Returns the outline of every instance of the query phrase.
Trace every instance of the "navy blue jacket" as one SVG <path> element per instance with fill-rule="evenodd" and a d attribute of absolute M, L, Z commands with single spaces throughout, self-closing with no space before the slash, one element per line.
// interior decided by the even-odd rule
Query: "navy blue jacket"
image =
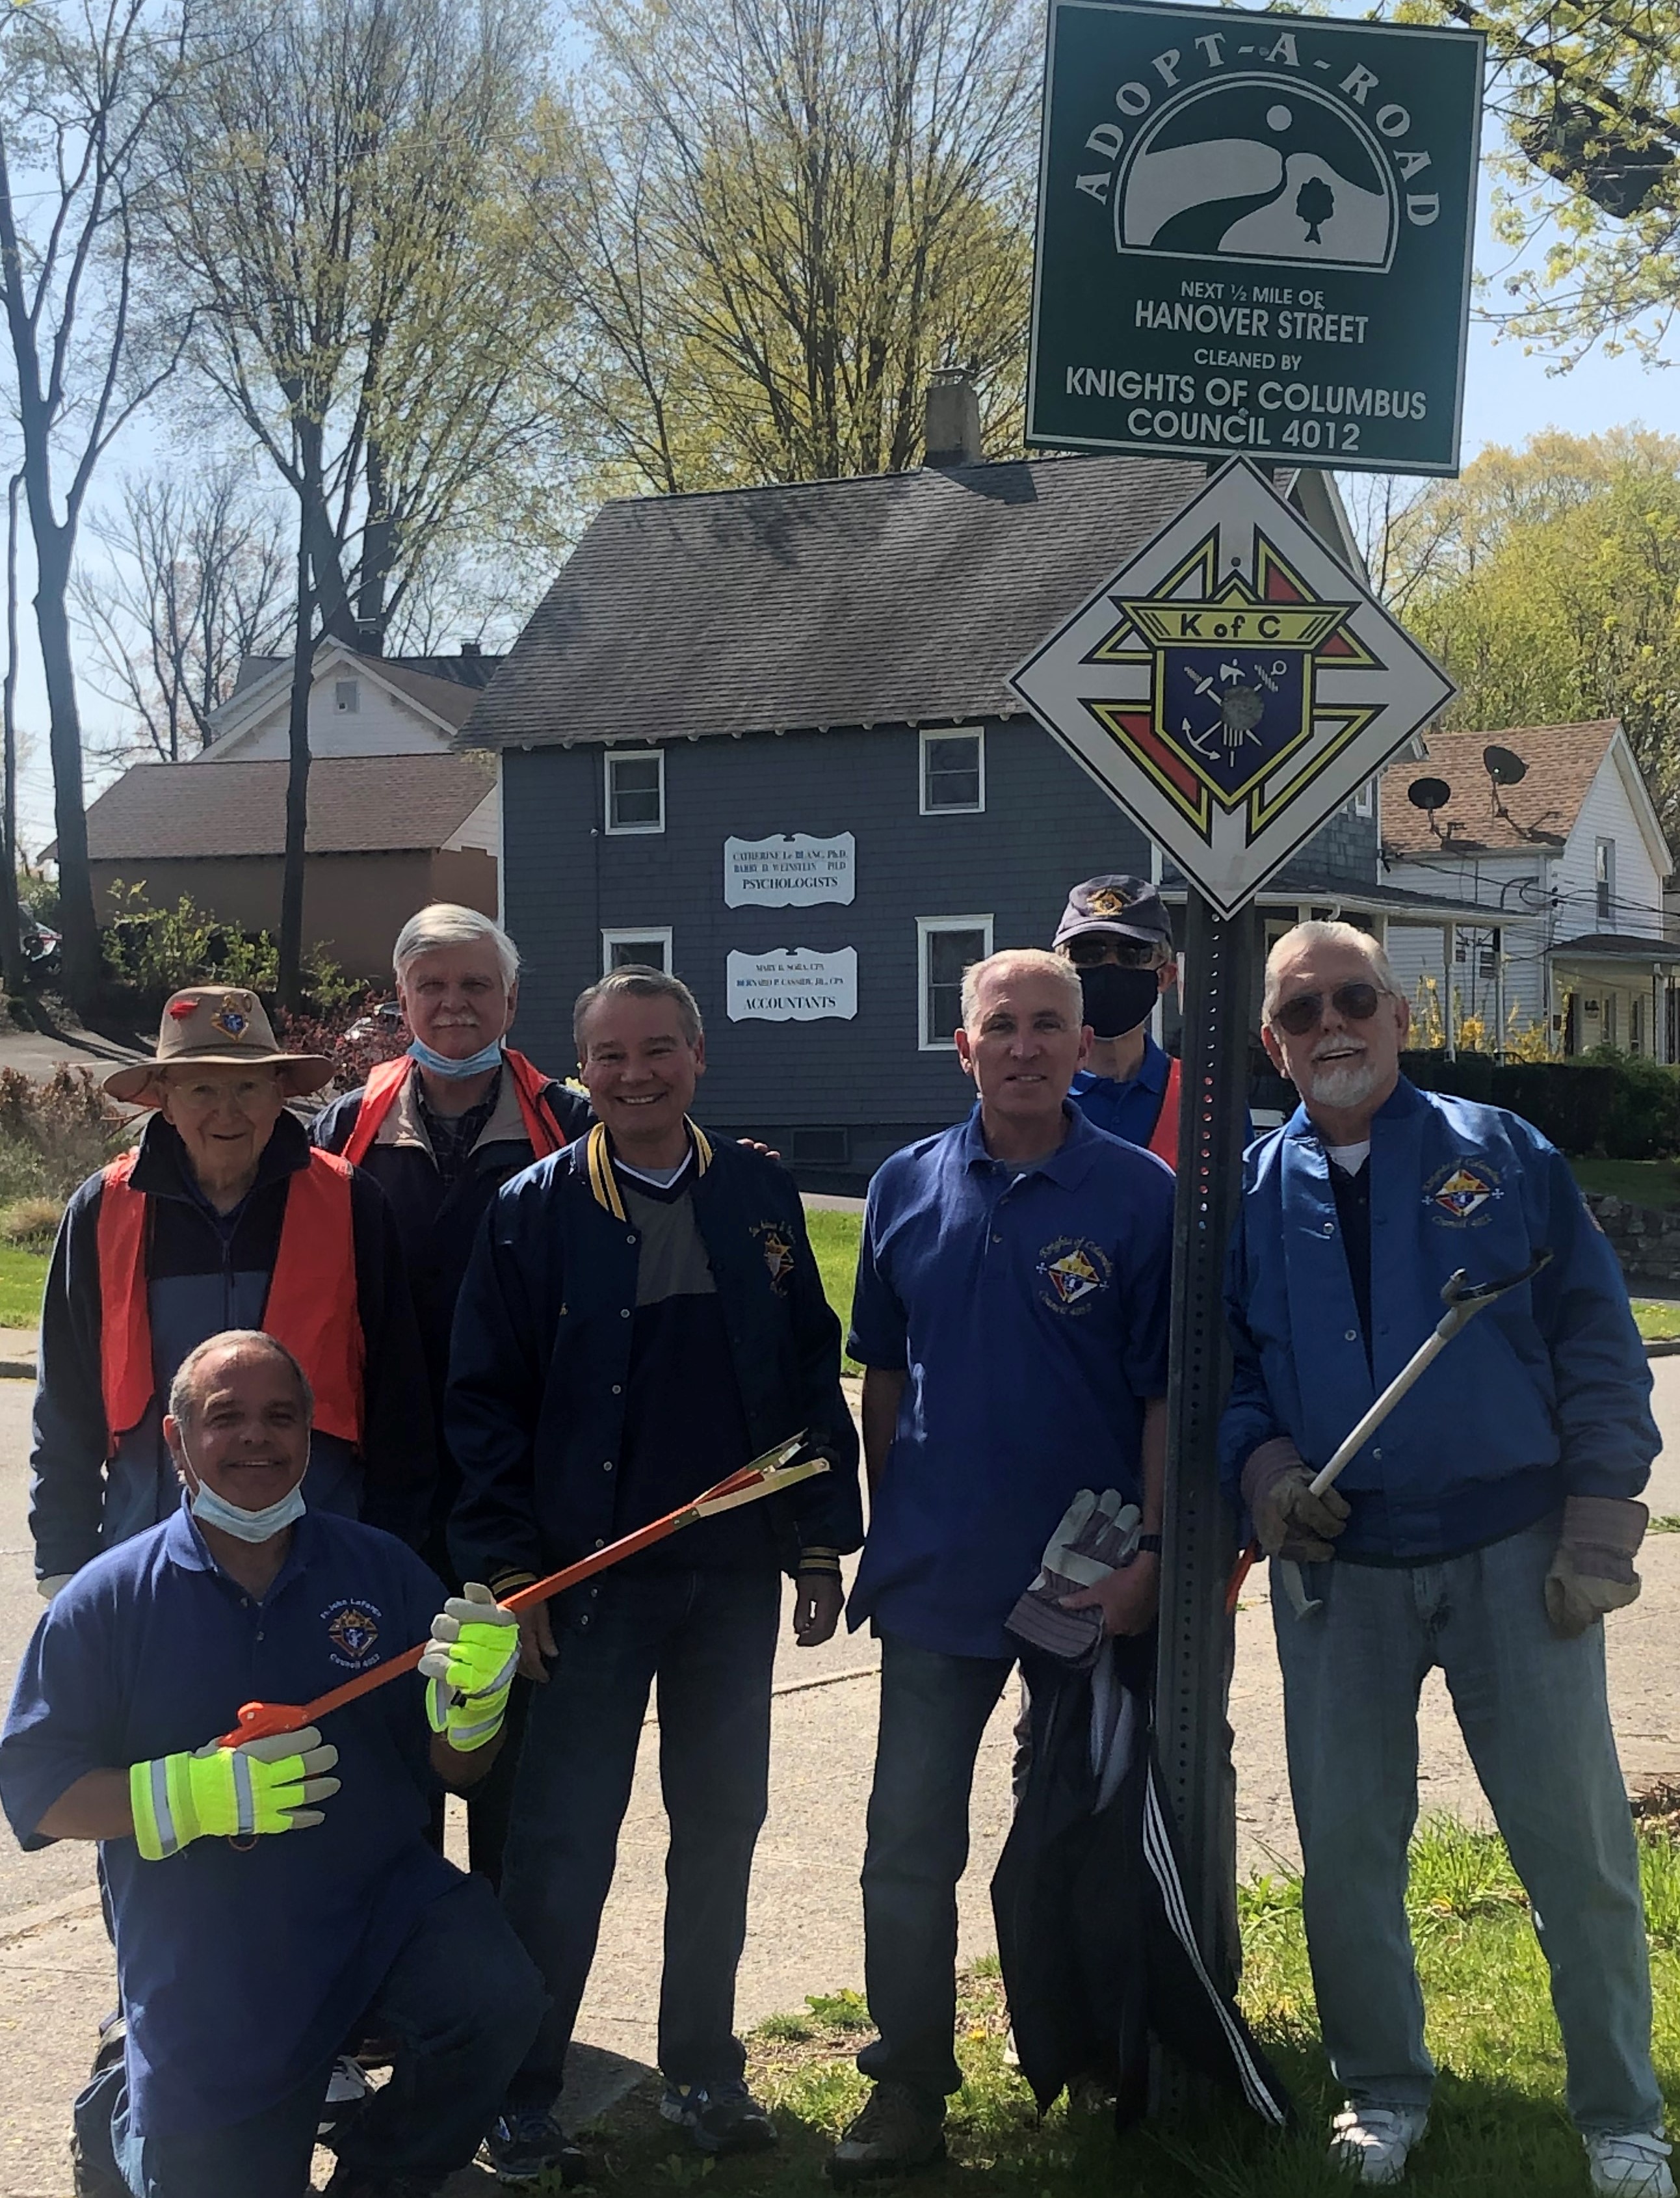
<path fill-rule="evenodd" d="M 1308 1464 L 1321 1467 L 1439 1321 L 1441 1286 L 1461 1267 L 1473 1284 L 1520 1271 L 1544 1246 L 1553 1259 L 1532 1282 L 1497 1300 L 1453 1340 L 1346 1468 L 1338 1485 L 1353 1508 L 1337 1555 L 1375 1562 L 1420 1563 L 1474 1549 L 1533 1524 L 1572 1493 L 1636 1497 L 1661 1443 L 1648 1404 L 1652 1381 L 1617 1259 L 1586 1207 L 1566 1161 L 1530 1124 L 1507 1111 L 1418 1090 L 1403 1079 L 1371 1123 L 1371 1364 L 1368 1364 L 1324 1152 L 1304 1108 L 1246 1154 L 1241 1213 L 1229 1248 L 1226 1297 L 1235 1364 L 1221 1428 L 1222 1472 L 1234 1496 L 1247 1458 L 1266 1439 L 1288 1434 Z"/>
<path fill-rule="evenodd" d="M 445 1433 L 463 1480 L 450 1531 L 451 1552 L 459 1575 L 505 1585 L 515 1573 L 538 1577 L 591 1552 L 614 1537 L 615 1472 L 625 1419 L 639 1255 L 636 1232 L 598 1200 L 590 1181 L 584 1139 L 516 1176 L 496 1197 L 460 1294 L 453 1336 Z M 794 1182 L 781 1166 L 739 1144 L 702 1145 L 706 1164 L 689 1195 L 726 1317 L 732 1363 L 753 1455 L 803 1429 L 833 1470 L 770 1501 L 784 1562 L 796 1564 L 799 1548 L 856 1550 L 862 1538 L 856 1434 L 839 1381 L 840 1327 L 823 1294 Z M 767 1253 L 769 1236 L 792 1247 L 792 1265 Z"/>
<path fill-rule="evenodd" d="M 73 1195 L 60 1227 L 44 1296 L 32 1458 L 31 1517 L 39 1579 L 75 1572 L 100 1551 L 172 1515 L 180 1492 L 161 1433 L 164 1399 L 175 1370 L 195 1345 L 230 1328 L 260 1326 L 282 1226 L 289 1176 L 309 1163 L 311 1143 L 297 1119 L 283 1113 L 259 1162 L 256 1183 L 226 1235 L 193 1188 L 181 1139 L 160 1114 L 148 1122 L 131 1183 L 149 1199 L 147 1276 L 157 1389 L 148 1411 L 108 1463 L 101 1375 L 102 1300 L 97 1241 L 103 1174 L 91 1176 Z M 394 1220 L 378 1185 L 358 1170 L 351 1186 L 358 1300 L 365 1350 L 363 1441 L 359 1459 L 343 1441 L 317 1432 L 305 1491 L 313 1509 L 358 1515 L 414 1545 L 423 1537 L 434 1470 L 434 1423 L 421 1349 Z"/>

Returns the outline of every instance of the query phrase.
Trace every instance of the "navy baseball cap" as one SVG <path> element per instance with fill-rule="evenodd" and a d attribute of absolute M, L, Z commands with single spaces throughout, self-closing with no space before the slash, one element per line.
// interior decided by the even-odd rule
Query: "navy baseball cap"
<path fill-rule="evenodd" d="M 1076 936 L 1097 931 L 1143 943 L 1164 945 L 1171 954 L 1175 949 L 1170 915 L 1154 885 L 1146 880 L 1123 875 L 1102 875 L 1073 887 L 1053 943 L 1059 947 Z"/>

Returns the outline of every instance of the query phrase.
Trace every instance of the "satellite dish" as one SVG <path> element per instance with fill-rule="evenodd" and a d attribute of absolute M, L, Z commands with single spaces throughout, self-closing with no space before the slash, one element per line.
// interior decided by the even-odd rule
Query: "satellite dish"
<path fill-rule="evenodd" d="M 1448 782 L 1438 777 L 1424 776 L 1412 781 L 1408 788 L 1408 799 L 1414 806 L 1431 814 L 1447 805 L 1451 797 L 1451 789 Z"/>
<path fill-rule="evenodd" d="M 1528 765 L 1521 758 L 1508 748 L 1497 745 L 1490 745 L 1484 749 L 1483 759 L 1485 768 L 1496 786 L 1510 786 L 1519 783 L 1526 776 Z"/>

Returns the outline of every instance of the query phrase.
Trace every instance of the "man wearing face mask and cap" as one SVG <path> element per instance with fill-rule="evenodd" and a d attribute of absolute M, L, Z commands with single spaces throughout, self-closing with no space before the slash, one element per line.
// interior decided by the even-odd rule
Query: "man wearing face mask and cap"
<path fill-rule="evenodd" d="M 1085 1020 L 1094 1033 L 1089 1067 L 1076 1073 L 1068 1095 L 1072 1102 L 1094 1125 L 1154 1153 L 1170 1166 L 1177 1166 L 1180 1067 L 1150 1037 L 1147 1025 L 1156 1003 L 1177 985 L 1177 970 L 1170 916 L 1156 887 L 1142 878 L 1108 873 L 1074 887 L 1055 937 L 1054 948 L 1079 971 Z"/>

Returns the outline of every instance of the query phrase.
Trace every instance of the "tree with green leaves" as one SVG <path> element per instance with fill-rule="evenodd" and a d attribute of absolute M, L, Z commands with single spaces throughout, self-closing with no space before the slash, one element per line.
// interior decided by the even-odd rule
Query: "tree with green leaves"
<path fill-rule="evenodd" d="M 662 492 L 898 469 L 913 463 L 921 448 L 923 392 L 936 369 L 964 366 L 978 381 L 988 444 L 1007 449 L 1020 439 L 1043 29 L 1026 0 L 581 0 L 590 50 L 569 92 L 546 107 L 532 147 L 528 269 L 566 309 L 568 337 L 558 367 L 610 478 Z"/>
<path fill-rule="evenodd" d="M 543 20 L 539 0 L 206 0 L 216 36 L 164 138 L 166 189 L 155 252 L 160 279 L 178 283 L 195 307 L 194 375 L 264 456 L 295 503 L 293 672 L 280 990 L 288 1006 L 299 997 L 308 770 L 308 706 L 316 640 L 325 633 L 377 653 L 427 555 L 488 511 L 503 470 L 536 431 L 543 410 L 529 370 L 540 322 L 511 242 L 514 166 L 540 81 Z"/>
<path fill-rule="evenodd" d="M 1494 230 L 1520 264 L 1485 294 L 1484 311 L 1526 344 L 1571 365 L 1597 343 L 1611 352 L 1630 347 L 1653 362 L 1673 359 L 1674 314 L 1680 306 L 1680 31 L 1671 0 L 1399 0 L 1399 15 L 1457 22 L 1485 32 L 1489 49 L 1488 112 L 1503 128 L 1489 158 L 1497 178 Z"/>
<path fill-rule="evenodd" d="M 1486 730 L 1618 717 L 1647 776 L 1670 840 L 1680 846 L 1680 439 L 1624 427 L 1588 439 L 1553 432 L 1534 438 L 1522 451 L 1485 450 L 1456 480 L 1432 483 L 1394 518 L 1386 550 L 1390 595 L 1410 631 L 1439 657 L 1461 688 L 1448 725 Z"/>

